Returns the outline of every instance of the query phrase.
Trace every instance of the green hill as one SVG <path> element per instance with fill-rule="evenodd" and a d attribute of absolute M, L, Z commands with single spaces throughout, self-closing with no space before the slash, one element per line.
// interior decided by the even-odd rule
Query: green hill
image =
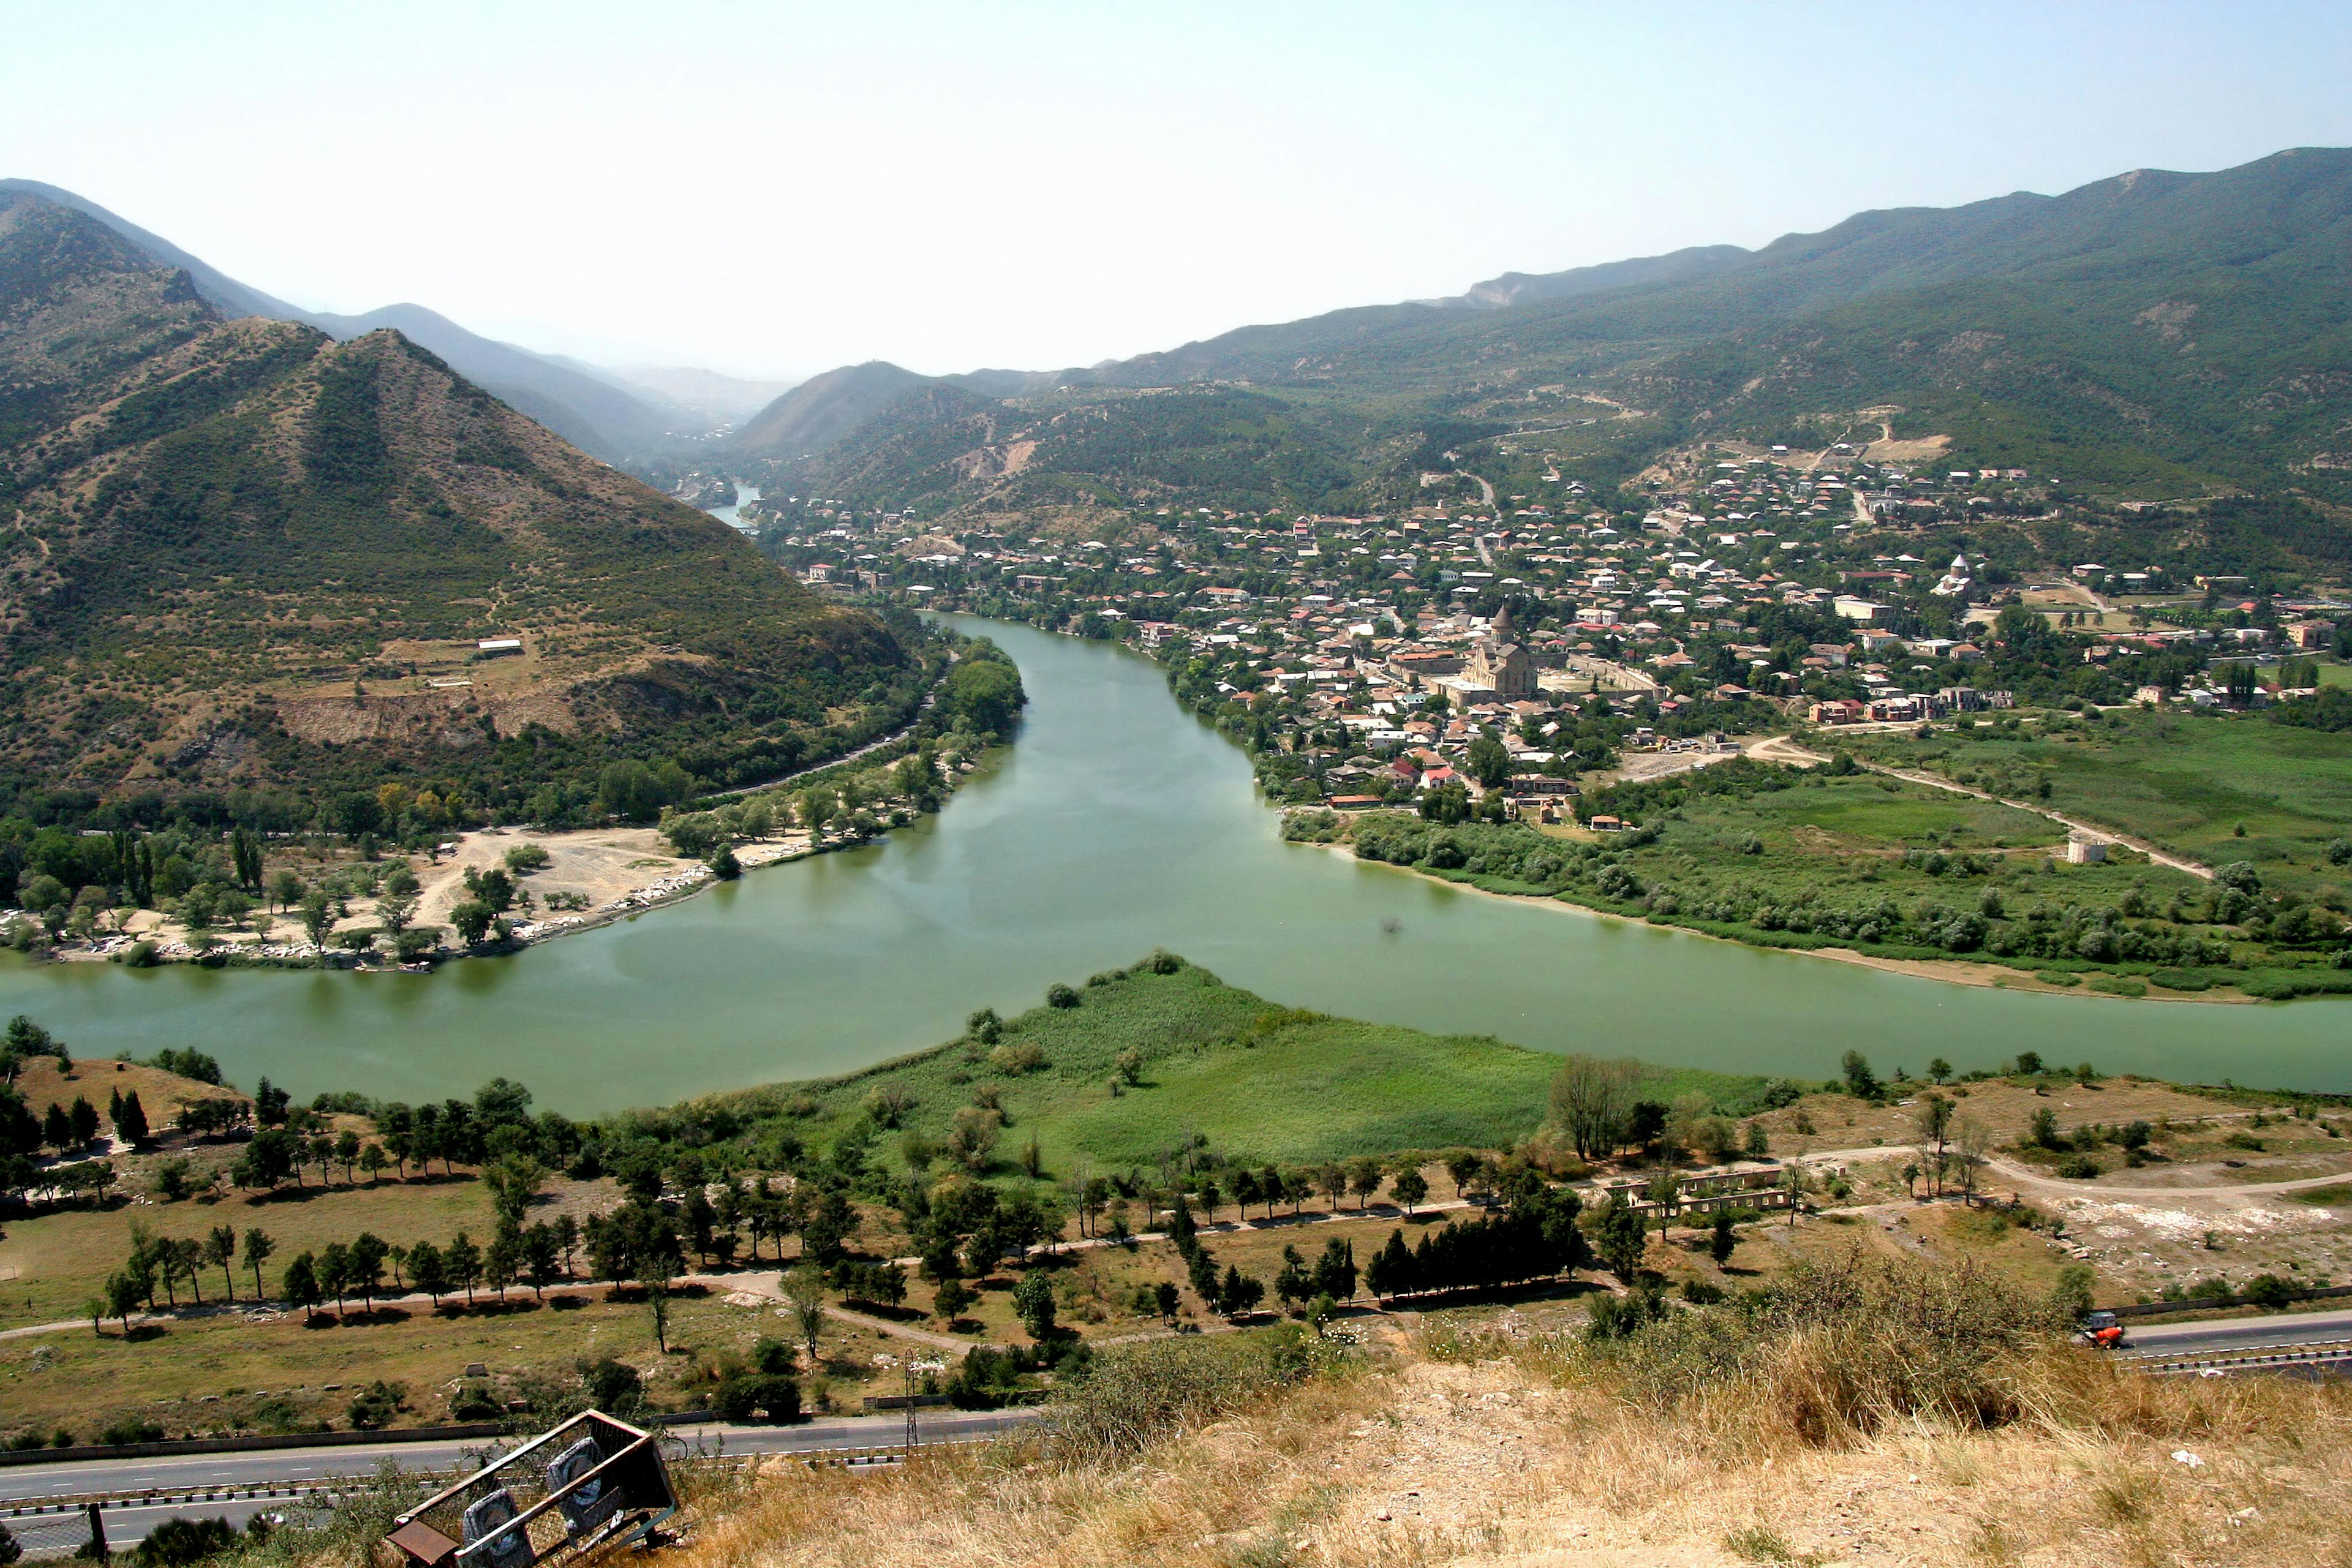
<path fill-rule="evenodd" d="M 1066 1172 L 1080 1158 L 1105 1168 L 1148 1167 L 1200 1138 L 1225 1155 L 1249 1161 L 1320 1161 L 1458 1145 L 1507 1148 L 1542 1124 L 1559 1058 L 1485 1037 L 1444 1036 L 1283 1007 L 1175 957 L 1157 955 L 1131 968 L 1097 975 L 1058 1005 L 1041 1005 L 981 1032 L 842 1078 L 771 1086 L 634 1116 L 631 1131 L 696 1142 L 740 1139 L 750 1147 L 780 1134 L 825 1147 L 896 1130 L 932 1147 L 944 1142 L 963 1109 L 992 1100 L 1004 1119 L 994 1158 L 1006 1166 L 1034 1137 L 1049 1169 Z M 1696 1093 L 1733 1115 L 1756 1110 L 1765 1079 L 1655 1067 L 1642 1091 L 1663 1104 Z M 1112 1087 L 1126 1052 L 1137 1052 L 1135 1083 Z"/>
<path fill-rule="evenodd" d="M 669 760 L 715 782 L 758 776 L 836 745 L 912 700 L 918 662 L 880 622 L 818 601 L 725 527 L 577 451 L 389 330 L 339 343 L 314 328 L 256 317 L 226 321 L 181 267 L 156 268 L 139 248 L 89 216 L 26 193 L 0 193 L 0 515 L 15 519 L 0 552 L 0 806 L 78 819 L 112 801 L 151 818 L 191 796 L 246 790 L 280 801 L 265 817 L 304 816 L 321 794 L 396 776 L 446 783 L 483 808 L 515 810 L 549 787 L 588 798 L 599 769 L 622 757 Z M 511 657 L 482 658 L 482 639 L 516 639 Z"/>
<path fill-rule="evenodd" d="M 1634 460 L 1701 434 L 1824 439 L 1859 409 L 1889 407 L 1900 435 L 1950 434 L 1954 467 L 2017 466 L 2126 494 L 2299 493 L 2326 508 L 2352 504 L 2352 150 L 2298 149 L 2213 174 L 2138 171 L 2053 197 L 2022 193 L 1956 208 L 1878 211 L 1748 252 L 1720 247 L 1548 276 L 1507 274 L 1452 300 L 1358 308 L 1286 324 L 1249 327 L 1167 352 L 1060 375 L 1012 399 L 923 410 L 900 400 L 841 422 L 799 477 L 852 499 L 937 510 L 978 505 L 1013 479 L 1034 489 L 1054 474 L 1139 502 L 1178 484 L 1204 483 L 1231 504 L 1393 500 L 1441 448 L 1559 420 L 1584 393 L 1599 394 L 1651 415 L 1611 434 Z M 800 417 L 814 418 L 824 391 L 803 389 Z M 2344 560 L 2337 543 L 2320 541 L 2318 559 Z"/>

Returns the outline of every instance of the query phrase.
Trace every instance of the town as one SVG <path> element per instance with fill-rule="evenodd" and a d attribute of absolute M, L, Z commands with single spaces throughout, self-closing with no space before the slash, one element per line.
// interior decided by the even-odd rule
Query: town
<path fill-rule="evenodd" d="M 762 548 L 813 584 L 843 594 L 1029 621 L 1050 629 L 1129 642 L 1167 665 L 1179 693 L 1250 748 L 1270 795 L 1288 805 L 1376 806 L 1460 784 L 1474 802 L 1549 816 L 1591 783 L 1658 776 L 1741 753 L 1740 737 L 1796 729 L 1906 728 L 2025 706 L 2251 708 L 2315 691 L 2352 604 L 2295 580 L 2037 559 L 2051 521 L 2079 536 L 2133 518 L 2137 502 L 2105 508 L 2021 469 L 1945 470 L 1840 441 L 1812 453 L 1715 441 L 1668 454 L 1611 499 L 1564 473 L 1552 456 L 1501 445 L 1491 458 L 1533 489 L 1517 494 L 1460 469 L 1421 476 L 1431 500 L 1401 515 L 1339 517 L 1178 505 L 1134 506 L 1043 537 L 983 515 L 952 524 L 819 497 L 772 496 L 744 509 Z"/>

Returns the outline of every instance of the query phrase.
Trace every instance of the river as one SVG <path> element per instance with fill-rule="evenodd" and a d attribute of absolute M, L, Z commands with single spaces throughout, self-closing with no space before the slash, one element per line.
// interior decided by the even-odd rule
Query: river
<path fill-rule="evenodd" d="M 862 848 L 766 869 L 670 908 L 505 958 L 462 960 L 430 975 L 0 963 L 0 1013 L 29 1012 L 86 1057 L 190 1046 L 214 1054 L 242 1086 L 265 1074 L 301 1095 L 339 1088 L 409 1100 L 464 1093 L 498 1073 L 528 1082 L 542 1105 L 583 1115 L 735 1086 L 845 1070 L 952 1036 L 978 1005 L 1011 1012 L 1037 1004 L 1046 984 L 1129 963 L 1162 945 L 1279 1002 L 1440 1030 L 1490 1033 L 1522 1044 L 1748 1072 L 1830 1077 L 1845 1048 L 1863 1050 L 1882 1074 L 1943 1057 L 1966 1070 L 2036 1048 L 2049 1060 L 2196 1080 L 2343 1089 L 2352 1009 L 2326 1001 L 2242 1007 L 2030 994 L 1951 985 L 1590 916 L 1556 904 L 1501 900 L 1280 840 L 1242 752 L 1175 705 L 1155 667 L 1128 651 L 1008 626 L 959 622 L 993 636 L 1018 660 L 1033 701 L 1017 744 L 1000 752 L 934 818 Z"/>

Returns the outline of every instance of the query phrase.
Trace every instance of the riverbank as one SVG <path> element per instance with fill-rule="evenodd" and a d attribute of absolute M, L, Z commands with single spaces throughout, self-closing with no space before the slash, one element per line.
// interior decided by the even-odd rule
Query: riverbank
<path fill-rule="evenodd" d="M 1759 943 L 1651 914 L 1643 914 L 1579 900 L 1565 893 L 1517 892 L 1482 885 L 1475 876 L 1362 859 L 1349 844 L 1286 837 L 1286 843 L 1328 851 L 1353 863 L 1382 866 L 1484 898 L 1661 930 L 1733 946 L 1822 959 L 1891 973 L 1966 986 L 2053 995 L 2081 994 L 2120 1000 L 2135 999 L 2239 1005 L 2264 1000 L 2231 988 L 2218 986 L 2204 992 L 2172 992 L 2148 984 L 2140 994 L 2088 988 L 2070 974 L 2067 983 L 2045 978 L 2049 971 L 2024 970 L 1991 962 L 1895 957 L 1842 947 Z"/>
<path fill-rule="evenodd" d="M 743 812 L 745 805 L 797 784 L 814 788 L 835 784 L 860 766 L 917 755 L 914 725 L 839 759 L 712 801 L 734 815 L 722 853 L 702 859 L 679 853 L 676 826 L 548 831 L 496 826 L 459 834 L 418 860 L 396 856 L 367 865 L 336 900 L 333 921 L 314 936 L 274 942 L 277 924 L 267 910 L 247 928 L 196 933 L 158 910 L 138 910 L 117 931 L 79 942 L 42 942 L 31 955 L 53 963 L 294 969 L 393 970 L 422 974 L 459 958 L 506 954 L 674 905 L 745 873 L 867 845 L 937 810 L 992 748 L 980 743 L 930 762 L 928 786 L 901 797 L 851 786 L 862 807 L 836 834 L 789 825 L 793 805 L 777 799 L 769 809 Z M 457 926 L 462 905 L 479 899 L 493 872 L 505 879 L 509 902 L 497 909 L 498 927 L 478 942 L 383 951 L 375 943 L 406 931 L 436 932 Z"/>

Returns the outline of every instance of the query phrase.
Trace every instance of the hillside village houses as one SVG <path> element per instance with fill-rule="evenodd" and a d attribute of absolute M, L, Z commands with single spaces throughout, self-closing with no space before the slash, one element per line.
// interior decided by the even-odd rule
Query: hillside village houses
<path fill-rule="evenodd" d="M 949 536 L 913 518 L 779 495 L 758 501 L 765 544 L 811 583 L 890 580 L 913 602 L 1023 616 L 1132 640 L 1222 704 L 1243 704 L 1260 755 L 1278 758 L 1285 798 L 1344 805 L 1461 784 L 1475 801 L 1498 791 L 1520 805 L 1554 804 L 1593 771 L 1644 751 L 1689 750 L 1695 762 L 1727 753 L 1722 737 L 1790 717 L 1825 725 L 1923 722 L 2011 704 L 2009 692 L 1980 689 L 1969 668 L 1984 656 L 1973 635 L 2017 589 L 1986 587 L 1981 563 L 1956 551 L 1935 585 L 1952 610 L 1953 635 L 1901 632 L 1890 605 L 1936 572 L 1921 529 L 1957 525 L 2027 477 L 2012 469 L 1914 477 L 1899 466 L 1865 464 L 1849 451 L 1813 469 L 1756 456 L 1713 459 L 1655 482 L 1641 515 L 1599 510 L 1575 481 L 1482 505 L 1432 503 L 1395 516 L 1255 515 L 1207 505 L 1137 508 L 1112 538 L 1071 541 L 966 525 Z M 1497 739 L 1509 770 L 1469 765 L 1474 741 Z M 2191 634 L 2153 633 L 2109 639 L 2126 650 Z M 1522 626 L 1514 605 L 1542 617 Z"/>

